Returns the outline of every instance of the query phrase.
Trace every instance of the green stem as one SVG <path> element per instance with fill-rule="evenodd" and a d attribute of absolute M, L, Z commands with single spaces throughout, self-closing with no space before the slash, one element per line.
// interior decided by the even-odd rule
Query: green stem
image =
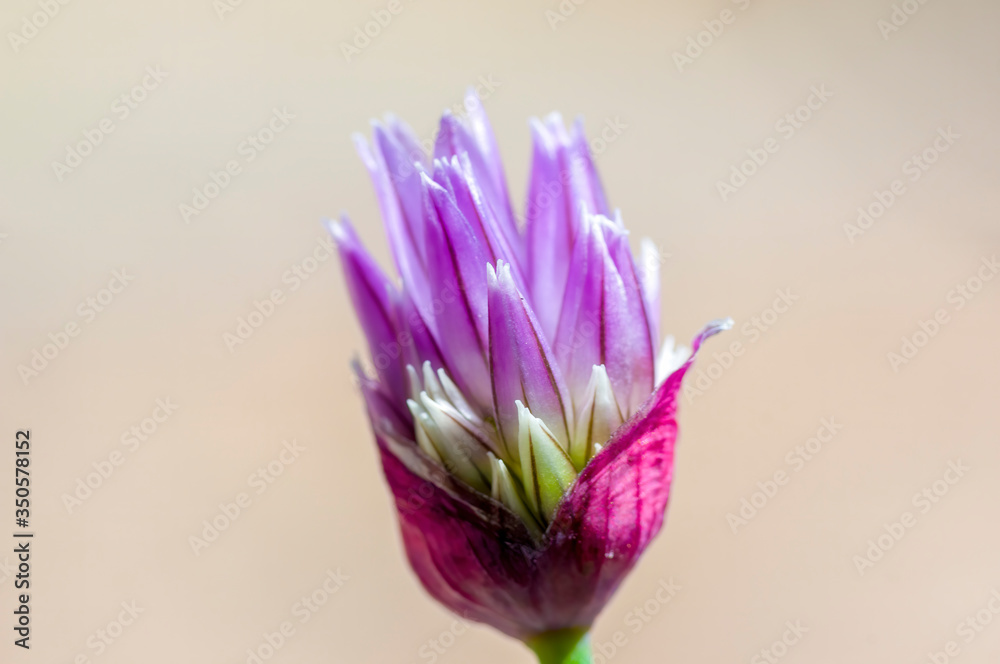
<path fill-rule="evenodd" d="M 544 633 L 527 640 L 525 644 L 534 651 L 538 657 L 540 664 L 592 664 L 592 654 L 588 632 L 584 629 L 571 628 Z"/>

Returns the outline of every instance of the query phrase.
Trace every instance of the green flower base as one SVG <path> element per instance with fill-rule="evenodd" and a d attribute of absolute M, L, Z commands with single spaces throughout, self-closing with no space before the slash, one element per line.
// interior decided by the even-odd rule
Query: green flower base
<path fill-rule="evenodd" d="M 541 634 L 526 641 L 526 645 L 533 650 L 538 657 L 540 664 L 592 664 L 592 654 L 588 631 L 581 629 L 565 629 Z"/>

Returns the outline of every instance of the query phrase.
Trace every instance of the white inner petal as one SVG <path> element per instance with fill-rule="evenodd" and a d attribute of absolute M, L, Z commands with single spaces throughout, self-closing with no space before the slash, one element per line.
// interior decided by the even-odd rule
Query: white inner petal
<path fill-rule="evenodd" d="M 574 434 L 570 448 L 570 456 L 577 471 L 581 470 L 596 453 L 596 446 L 605 443 L 616 429 L 623 423 L 625 418 L 617 401 L 604 365 L 595 365 L 576 418 Z"/>
<path fill-rule="evenodd" d="M 684 346 L 679 346 L 675 347 L 675 340 L 673 336 L 667 336 L 656 359 L 655 372 L 655 383 L 658 387 L 668 376 L 683 365 L 691 355 L 691 350 Z"/>

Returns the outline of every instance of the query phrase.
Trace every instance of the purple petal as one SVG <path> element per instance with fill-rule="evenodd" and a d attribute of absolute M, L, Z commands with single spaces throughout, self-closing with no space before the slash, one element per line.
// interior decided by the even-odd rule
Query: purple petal
<path fill-rule="evenodd" d="M 525 214 L 525 229 L 526 265 L 529 279 L 529 291 L 534 302 L 550 303 L 549 307 L 543 308 L 537 313 L 547 338 L 554 339 L 559 314 L 558 307 L 551 305 L 562 301 L 570 259 L 576 234 L 575 227 L 577 212 L 575 205 L 564 193 L 566 185 L 555 139 L 540 121 L 533 119 L 530 124 L 533 141 L 533 152 Z"/>
<path fill-rule="evenodd" d="M 356 312 L 367 339 L 369 347 L 380 381 L 387 391 L 397 399 L 405 399 L 407 392 L 402 350 L 398 342 L 399 330 L 396 319 L 397 291 L 361 243 L 348 220 L 345 216 L 339 223 L 328 221 L 327 226 L 337 245 L 347 286 Z"/>
<path fill-rule="evenodd" d="M 449 191 L 460 211 L 471 227 L 477 241 L 484 246 L 489 262 L 495 264 L 499 259 L 510 263 L 515 281 L 520 289 L 525 283 L 522 274 L 521 267 L 515 257 L 515 251 L 507 237 L 501 230 L 499 220 L 485 200 L 483 193 L 477 183 L 467 153 L 453 158 L 449 161 L 437 161 L 440 170 L 435 170 L 435 181 Z"/>
<path fill-rule="evenodd" d="M 583 176 L 587 184 L 585 189 L 589 196 L 588 202 L 591 210 L 595 213 L 610 216 L 611 212 L 587 142 L 582 118 L 578 118 L 573 125 L 570 136 L 575 156 L 579 159 Z"/>
<path fill-rule="evenodd" d="M 442 184 L 449 184 L 442 162 L 435 162 L 434 181 L 424 175 L 423 186 L 433 208 L 428 229 L 428 256 L 433 259 L 429 264 L 430 272 L 439 272 L 431 281 L 436 286 L 455 286 L 461 295 L 463 305 L 468 311 L 476 330 L 480 348 L 485 351 L 487 335 L 486 277 L 484 268 L 491 258 L 488 246 L 478 228 L 469 223 L 459 208 L 454 197 Z"/>
<path fill-rule="evenodd" d="M 649 321 L 624 232 L 605 217 L 587 215 L 585 219 L 571 260 L 568 282 L 554 344 L 556 355 L 565 372 L 575 403 L 579 403 L 590 379 L 593 365 L 605 365 L 616 396 L 626 415 L 635 411 L 653 389 L 655 350 L 650 336 Z"/>
<path fill-rule="evenodd" d="M 609 253 L 623 286 L 624 300 L 618 303 L 621 316 L 618 329 L 613 332 L 612 339 L 621 339 L 623 343 L 615 342 L 613 352 L 620 363 L 617 368 L 608 367 L 614 385 L 616 372 L 621 386 L 629 385 L 629 391 L 622 393 L 625 398 L 620 402 L 627 413 L 634 413 L 646 399 L 654 387 L 655 364 L 658 341 L 656 315 L 658 310 L 650 311 L 647 297 L 629 245 L 627 236 L 619 220 L 618 224 L 610 226 L 605 233 Z"/>
<path fill-rule="evenodd" d="M 419 246 L 421 221 L 423 213 L 420 180 L 420 173 L 425 170 L 421 162 L 422 152 L 419 147 L 399 139 L 408 135 L 409 131 L 397 123 L 389 128 L 375 122 L 374 129 L 374 144 L 386 167 L 388 176 L 397 194 L 402 213 L 412 240 Z"/>
<path fill-rule="evenodd" d="M 498 227 L 512 253 L 511 259 L 521 262 L 523 241 L 517 229 L 505 185 L 501 189 L 494 172 L 494 167 L 489 156 L 473 134 L 458 118 L 446 111 L 442 116 L 438 135 L 435 144 L 434 155 L 436 159 L 448 160 L 456 156 L 467 159 L 474 179 L 481 190 L 484 204 L 496 218 Z"/>
<path fill-rule="evenodd" d="M 399 407 L 399 401 L 392 395 L 387 393 L 383 386 L 377 381 L 366 375 L 359 361 L 356 359 L 351 362 L 353 370 L 367 408 L 368 414 L 373 430 L 384 432 L 389 435 L 404 439 L 408 438 L 413 428 L 413 421 L 408 411 L 402 411 Z"/>
<path fill-rule="evenodd" d="M 493 130 L 484 109 L 481 101 L 473 88 L 469 88 L 466 93 L 465 104 L 470 132 L 478 147 L 502 207 L 497 212 L 505 222 L 511 224 L 511 230 L 516 231 L 516 227 L 503 165 Z"/>
<path fill-rule="evenodd" d="M 510 460 L 519 461 L 517 449 L 519 423 L 516 401 L 520 401 L 536 416 L 546 423 L 565 450 L 569 448 L 569 395 L 552 352 L 528 303 L 517 290 L 507 264 L 500 262 L 495 270 L 489 265 L 489 353 L 493 387 L 493 400 L 497 425 Z"/>
<path fill-rule="evenodd" d="M 607 203 L 595 170 L 580 126 L 575 127 L 573 135 L 567 134 L 559 114 L 552 114 L 543 121 L 532 119 L 533 154 L 527 201 L 525 236 L 527 273 L 533 302 L 561 302 L 566 287 L 570 259 L 577 236 L 581 230 L 583 211 L 607 215 Z M 543 309 L 538 312 L 542 328 L 550 338 L 554 338 L 558 321 L 558 311 Z"/>
<path fill-rule="evenodd" d="M 584 220 L 569 263 L 569 278 L 563 298 L 553 345 L 559 365 L 565 374 L 574 403 L 579 403 L 591 375 L 593 366 L 606 364 L 607 346 L 619 342 L 613 337 L 609 337 L 604 315 L 605 291 L 611 291 L 613 297 L 621 297 L 621 284 L 615 273 L 600 226 L 603 222 L 594 216 Z"/>
<path fill-rule="evenodd" d="M 415 306 L 408 292 L 404 291 L 401 295 L 398 311 L 399 322 L 405 333 L 401 336 L 405 351 L 404 359 L 406 364 L 418 367 L 429 361 L 434 368 L 441 368 L 445 366 L 438 344 L 426 323 Z"/>
<path fill-rule="evenodd" d="M 429 312 L 426 302 L 430 298 L 425 295 L 428 291 L 423 248 L 423 222 L 418 210 L 404 209 L 399 191 L 409 192 L 414 181 L 419 189 L 419 176 L 412 162 L 406 161 L 403 149 L 387 134 L 385 129 L 376 125 L 376 139 L 374 152 L 361 135 L 354 135 L 355 146 L 372 179 L 397 270 L 410 291 L 415 294 L 418 307 L 426 316 Z M 399 169 L 404 167 L 411 169 L 412 174 L 399 183 Z M 390 156 L 391 166 L 386 161 L 386 155 Z M 408 209 L 413 207 L 407 203 Z"/>
<path fill-rule="evenodd" d="M 465 394 L 482 409 L 489 411 L 492 402 L 486 352 L 488 327 L 485 266 L 488 262 L 484 247 L 478 242 L 471 228 L 446 190 L 423 173 L 422 180 L 427 218 L 425 242 L 428 260 L 430 304 L 434 322 L 432 328 L 438 341 L 447 338 L 447 342 L 438 344 L 448 372 Z"/>

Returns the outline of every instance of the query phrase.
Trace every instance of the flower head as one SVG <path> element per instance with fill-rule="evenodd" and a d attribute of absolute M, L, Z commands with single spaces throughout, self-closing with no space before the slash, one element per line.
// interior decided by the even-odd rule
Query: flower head
<path fill-rule="evenodd" d="M 372 177 L 401 284 L 386 275 L 369 255 L 346 219 L 328 224 L 338 246 L 350 295 L 369 343 L 374 376 L 355 365 L 388 482 L 395 499 L 403 540 L 411 565 L 427 590 L 451 610 L 525 640 L 553 630 L 588 627 L 661 526 L 671 484 L 677 392 L 694 355 L 668 338 L 660 349 L 658 325 L 658 257 L 652 243 L 644 242 L 640 261 L 633 256 L 621 217 L 610 211 L 579 122 L 567 130 L 557 114 L 532 123 L 533 159 L 524 224 L 516 221 L 493 133 L 474 93 L 467 97 L 468 118 L 444 114 L 431 157 L 425 154 L 409 129 L 393 117 L 375 125 L 372 144 L 356 136 L 357 148 Z M 730 322 L 713 322 L 694 340 L 693 350 Z"/>

